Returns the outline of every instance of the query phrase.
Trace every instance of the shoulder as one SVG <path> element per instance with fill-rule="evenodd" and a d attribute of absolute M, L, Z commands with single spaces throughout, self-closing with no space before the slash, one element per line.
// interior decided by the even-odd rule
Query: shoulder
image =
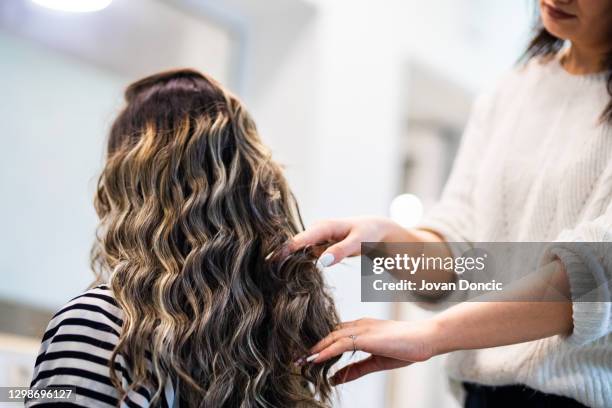
<path fill-rule="evenodd" d="M 489 98 L 508 99 L 516 103 L 516 96 L 523 91 L 530 92 L 534 90 L 538 90 L 544 80 L 548 82 L 558 76 L 559 67 L 557 55 L 546 55 L 533 57 L 525 61 L 518 62 L 515 66 L 498 77 L 493 86 L 489 87 L 484 93 L 489 95 Z"/>
<path fill-rule="evenodd" d="M 543 78 L 550 76 L 549 71 L 553 70 L 554 61 L 554 57 L 535 57 L 526 61 L 519 63 L 496 78 L 479 93 L 472 106 L 472 115 L 477 118 L 478 122 L 494 121 L 502 112 L 515 110 L 520 108 L 519 104 L 529 99 L 529 95 L 533 92 L 537 90 Z"/>
<path fill-rule="evenodd" d="M 41 388 L 61 384 L 68 384 L 76 386 L 79 399 L 93 405 L 102 403 L 117 404 L 117 393 L 110 378 L 110 361 L 112 353 L 118 342 L 123 322 L 122 313 L 113 296 L 110 288 L 103 285 L 91 289 L 74 298 L 62 307 L 51 319 L 43 336 L 40 351 L 36 359 L 31 387 Z M 126 374 L 121 357 L 114 362 L 114 366 L 122 378 Z"/>
<path fill-rule="evenodd" d="M 100 285 L 88 290 L 80 295 L 72 299 L 57 312 L 50 321 L 42 342 L 54 335 L 62 328 L 66 327 L 62 332 L 66 334 L 71 333 L 83 333 L 83 330 L 90 329 L 98 331 L 103 333 L 97 333 L 98 338 L 102 337 L 107 339 L 114 338 L 118 338 L 123 323 L 122 316 L 122 312 L 117 303 L 110 288 L 105 285 Z"/>

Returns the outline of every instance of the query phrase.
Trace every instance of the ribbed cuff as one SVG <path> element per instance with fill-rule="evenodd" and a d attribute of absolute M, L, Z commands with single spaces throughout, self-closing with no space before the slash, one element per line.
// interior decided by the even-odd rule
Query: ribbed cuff
<path fill-rule="evenodd" d="M 599 259 L 589 248 L 589 243 L 554 243 L 547 249 L 540 264 L 545 264 L 553 261 L 557 258 L 563 263 L 569 280 L 573 311 L 573 333 L 564 340 L 572 344 L 579 345 L 591 342 L 609 333 L 610 329 L 612 301 L 607 284 L 607 279 L 604 267 Z"/>

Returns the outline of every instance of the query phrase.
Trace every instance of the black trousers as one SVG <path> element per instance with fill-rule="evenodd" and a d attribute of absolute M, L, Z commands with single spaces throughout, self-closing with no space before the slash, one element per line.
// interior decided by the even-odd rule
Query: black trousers
<path fill-rule="evenodd" d="M 520 385 L 500 386 L 496 387 L 480 385 L 469 383 L 464 383 L 463 385 L 467 393 L 464 408 L 589 408 L 570 398 L 550 394 L 546 394 L 530 388 Z"/>

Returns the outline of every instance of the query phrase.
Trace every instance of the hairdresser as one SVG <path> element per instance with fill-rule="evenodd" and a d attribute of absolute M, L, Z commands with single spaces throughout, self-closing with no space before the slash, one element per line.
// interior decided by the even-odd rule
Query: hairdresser
<path fill-rule="evenodd" d="M 364 217 L 322 221 L 296 236 L 289 246 L 293 249 L 323 242 L 332 242 L 318 260 L 325 267 L 360 253 L 360 242 L 486 242 L 490 241 L 549 242 L 608 242 L 612 237 L 612 0 L 539 0 L 540 16 L 536 33 L 526 51 L 524 60 L 492 90 L 478 97 L 442 197 L 418 228 L 405 229 L 388 219 Z M 429 320 L 414 322 L 365 319 L 345 323 L 313 347 L 306 362 L 316 365 L 342 353 L 360 349 L 372 356 L 341 369 L 333 376 L 336 383 L 351 381 L 373 372 L 397 368 L 450 352 L 446 368 L 457 395 L 466 407 L 612 407 L 612 302 L 473 302 L 454 305 Z M 535 293 L 545 292 L 549 284 L 568 298 L 594 279 L 609 283 L 612 278 L 612 255 L 594 258 L 558 247 L 546 267 L 549 281 L 529 288 Z M 439 272 L 438 281 L 453 281 L 453 273 Z"/>

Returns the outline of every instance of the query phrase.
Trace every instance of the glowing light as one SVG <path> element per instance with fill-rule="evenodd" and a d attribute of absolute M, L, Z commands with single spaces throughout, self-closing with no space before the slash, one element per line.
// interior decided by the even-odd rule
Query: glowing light
<path fill-rule="evenodd" d="M 401 194 L 393 199 L 390 205 L 390 217 L 396 222 L 404 227 L 411 227 L 416 225 L 421 219 L 423 215 L 423 205 L 420 199 L 416 196 L 412 194 Z"/>
<path fill-rule="evenodd" d="M 112 0 L 30 0 L 34 3 L 40 6 L 51 9 L 69 12 L 92 12 L 101 10 L 109 6 Z"/>

